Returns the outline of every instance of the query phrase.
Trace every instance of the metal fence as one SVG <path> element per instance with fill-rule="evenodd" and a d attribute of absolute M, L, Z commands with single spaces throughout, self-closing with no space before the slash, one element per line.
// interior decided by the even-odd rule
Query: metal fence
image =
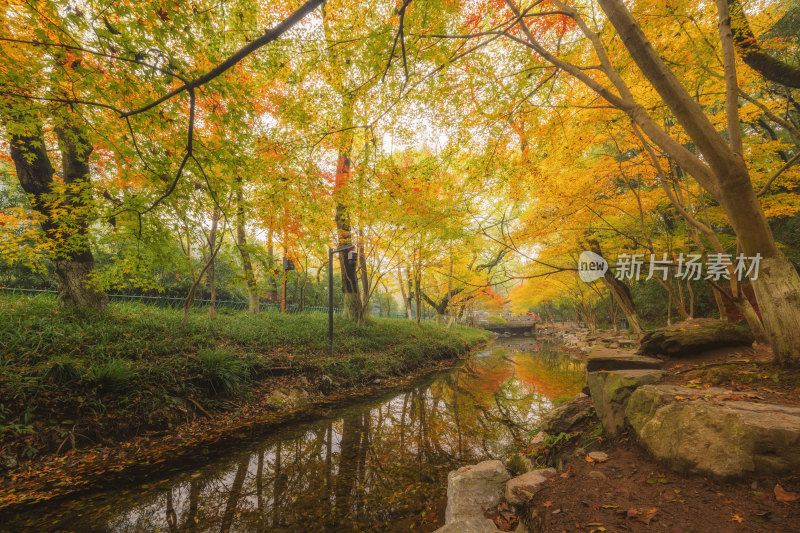
<path fill-rule="evenodd" d="M 140 295 L 108 293 L 109 301 L 134 302 L 168 308 L 179 308 L 184 305 L 185 299 L 180 297 L 157 295 Z M 47 289 L 36 289 L 12 287 L 0 287 L 0 292 L 31 295 L 42 294 L 58 295 L 58 291 Z M 241 310 L 248 310 L 248 302 L 244 300 L 221 300 L 217 299 L 214 307 Z M 286 313 L 315 312 L 328 312 L 327 306 L 306 306 L 302 309 L 298 304 L 287 304 Z M 205 308 L 210 306 L 212 300 L 195 298 L 192 303 L 192 307 Z M 280 311 L 280 303 L 262 303 L 260 305 L 260 311 L 271 310 Z M 334 306 L 334 313 L 340 314 L 342 309 Z"/>

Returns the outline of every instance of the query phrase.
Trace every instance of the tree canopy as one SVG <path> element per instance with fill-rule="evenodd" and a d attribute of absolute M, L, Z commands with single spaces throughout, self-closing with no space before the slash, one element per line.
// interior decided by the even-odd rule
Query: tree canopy
<path fill-rule="evenodd" d="M 169 293 L 186 297 L 248 299 L 251 314 L 267 303 L 322 305 L 329 248 L 353 244 L 358 254 L 338 262 L 337 301 L 358 322 L 379 310 L 419 319 L 424 307 L 443 320 L 457 320 L 478 309 L 541 313 L 598 324 L 626 317 L 634 330 L 651 321 L 710 314 L 744 319 L 786 365 L 800 362 L 800 289 L 798 245 L 800 110 L 797 100 L 797 3 L 735 0 L 710 2 L 502 0 L 412 2 L 307 1 L 79 2 L 0 0 L 4 23 L 0 36 L 0 274 L 3 285 L 57 285 L 64 303 L 103 308 L 106 292 Z M 578 279 L 578 258 L 589 249 L 612 263 L 608 274 L 593 284 Z M 686 277 L 682 261 L 693 254 L 705 262 L 730 258 L 717 276 Z M 613 275 L 624 256 L 640 256 L 646 264 L 640 280 Z M 735 262 L 737 255 L 761 258 L 760 275 L 739 282 Z M 648 270 L 651 258 L 666 265 L 656 276 Z"/>

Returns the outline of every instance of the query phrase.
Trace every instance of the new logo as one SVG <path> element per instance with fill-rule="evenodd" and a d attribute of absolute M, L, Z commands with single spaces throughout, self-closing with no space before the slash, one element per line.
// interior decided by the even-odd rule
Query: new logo
<path fill-rule="evenodd" d="M 578 267 L 578 271 L 580 279 L 588 283 L 594 281 L 603 277 L 608 270 L 608 264 L 604 258 L 598 254 L 590 251 L 584 251 L 579 255 Z"/>

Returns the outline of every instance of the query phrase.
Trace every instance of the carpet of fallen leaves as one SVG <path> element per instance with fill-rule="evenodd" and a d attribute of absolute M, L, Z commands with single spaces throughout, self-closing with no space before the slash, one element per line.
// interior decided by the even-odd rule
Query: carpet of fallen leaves
<path fill-rule="evenodd" d="M 454 360 L 429 363 L 407 376 L 389 378 L 368 386 L 350 387 L 329 395 L 315 394 L 303 405 L 277 410 L 268 404 L 269 393 L 277 384 L 272 383 L 250 403 L 238 406 L 235 410 L 208 413 L 210 417 L 201 418 L 170 431 L 147 434 L 112 445 L 72 450 L 65 453 L 40 457 L 0 477 L 0 516 L 26 506 L 62 498 L 78 492 L 107 488 L 155 477 L 201 457 L 212 457 L 225 453 L 233 443 L 238 444 L 254 440 L 276 426 L 325 416 L 326 411 L 352 401 L 382 394 L 391 389 L 403 387 L 427 374 L 452 366 Z M 284 378 L 280 386 L 291 386 Z"/>
<path fill-rule="evenodd" d="M 514 531 L 518 522 L 530 517 L 530 511 L 534 510 L 544 520 L 542 532 L 627 532 L 662 531 L 666 533 L 759 532 L 779 532 L 800 531 L 800 472 L 781 476 L 752 476 L 746 479 L 727 481 L 715 480 L 699 475 L 684 475 L 673 472 L 647 455 L 627 433 L 617 440 L 602 440 L 596 447 L 608 456 L 578 448 L 577 438 L 551 452 L 552 456 L 569 457 L 559 475 L 550 479 L 542 490 L 536 494 L 527 509 L 528 516 L 519 516 L 504 502 L 486 513 L 501 531 Z M 697 388 L 723 387 L 734 391 L 734 399 L 745 401 L 759 400 L 794 405 L 800 404 L 800 371 L 775 367 L 769 347 L 756 345 L 752 347 L 722 348 L 708 351 L 696 357 L 670 360 L 665 366 L 667 373 L 662 382 Z"/>
<path fill-rule="evenodd" d="M 615 442 L 606 443 L 608 460 L 600 462 L 588 461 L 578 453 L 558 476 L 553 477 L 532 501 L 543 512 L 546 532 L 661 531 L 672 533 L 748 531 L 797 531 L 800 520 L 800 473 L 778 477 L 757 476 L 735 481 L 712 480 L 700 475 L 683 475 L 672 472 L 650 458 L 626 437 Z"/>
<path fill-rule="evenodd" d="M 546 532 L 581 532 L 590 533 L 626 531 L 641 532 L 661 531 L 675 533 L 798 531 L 800 520 L 800 473 L 782 476 L 754 476 L 747 479 L 728 481 L 712 480 L 700 475 L 683 475 L 672 472 L 650 458 L 626 436 L 618 440 L 604 443 L 605 452 L 586 452 L 579 449 L 572 450 L 573 458 L 564 464 L 564 469 L 546 483 L 521 513 L 504 501 L 484 513 L 502 531 L 515 531 L 520 521 L 530 523 L 531 516 L 539 515 L 533 521 Z M 567 453 L 568 449 L 560 449 L 559 455 Z"/>
<path fill-rule="evenodd" d="M 669 360 L 665 366 L 666 374 L 660 382 L 697 388 L 720 387 L 732 390 L 739 399 L 747 401 L 761 401 L 779 403 L 796 407 L 800 405 L 800 370 L 783 368 L 774 364 L 772 351 L 768 346 L 756 344 L 752 347 L 731 347 L 714 349 L 690 358 L 678 358 Z"/>

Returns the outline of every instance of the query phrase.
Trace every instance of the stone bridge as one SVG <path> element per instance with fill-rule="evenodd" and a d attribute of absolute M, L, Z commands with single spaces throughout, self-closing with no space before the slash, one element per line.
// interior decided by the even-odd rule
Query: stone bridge
<path fill-rule="evenodd" d="M 487 321 L 479 321 L 474 324 L 475 327 L 483 328 L 496 333 L 502 336 L 535 336 L 536 324 L 534 321 L 520 320 L 513 320 L 505 323 L 491 323 Z"/>

